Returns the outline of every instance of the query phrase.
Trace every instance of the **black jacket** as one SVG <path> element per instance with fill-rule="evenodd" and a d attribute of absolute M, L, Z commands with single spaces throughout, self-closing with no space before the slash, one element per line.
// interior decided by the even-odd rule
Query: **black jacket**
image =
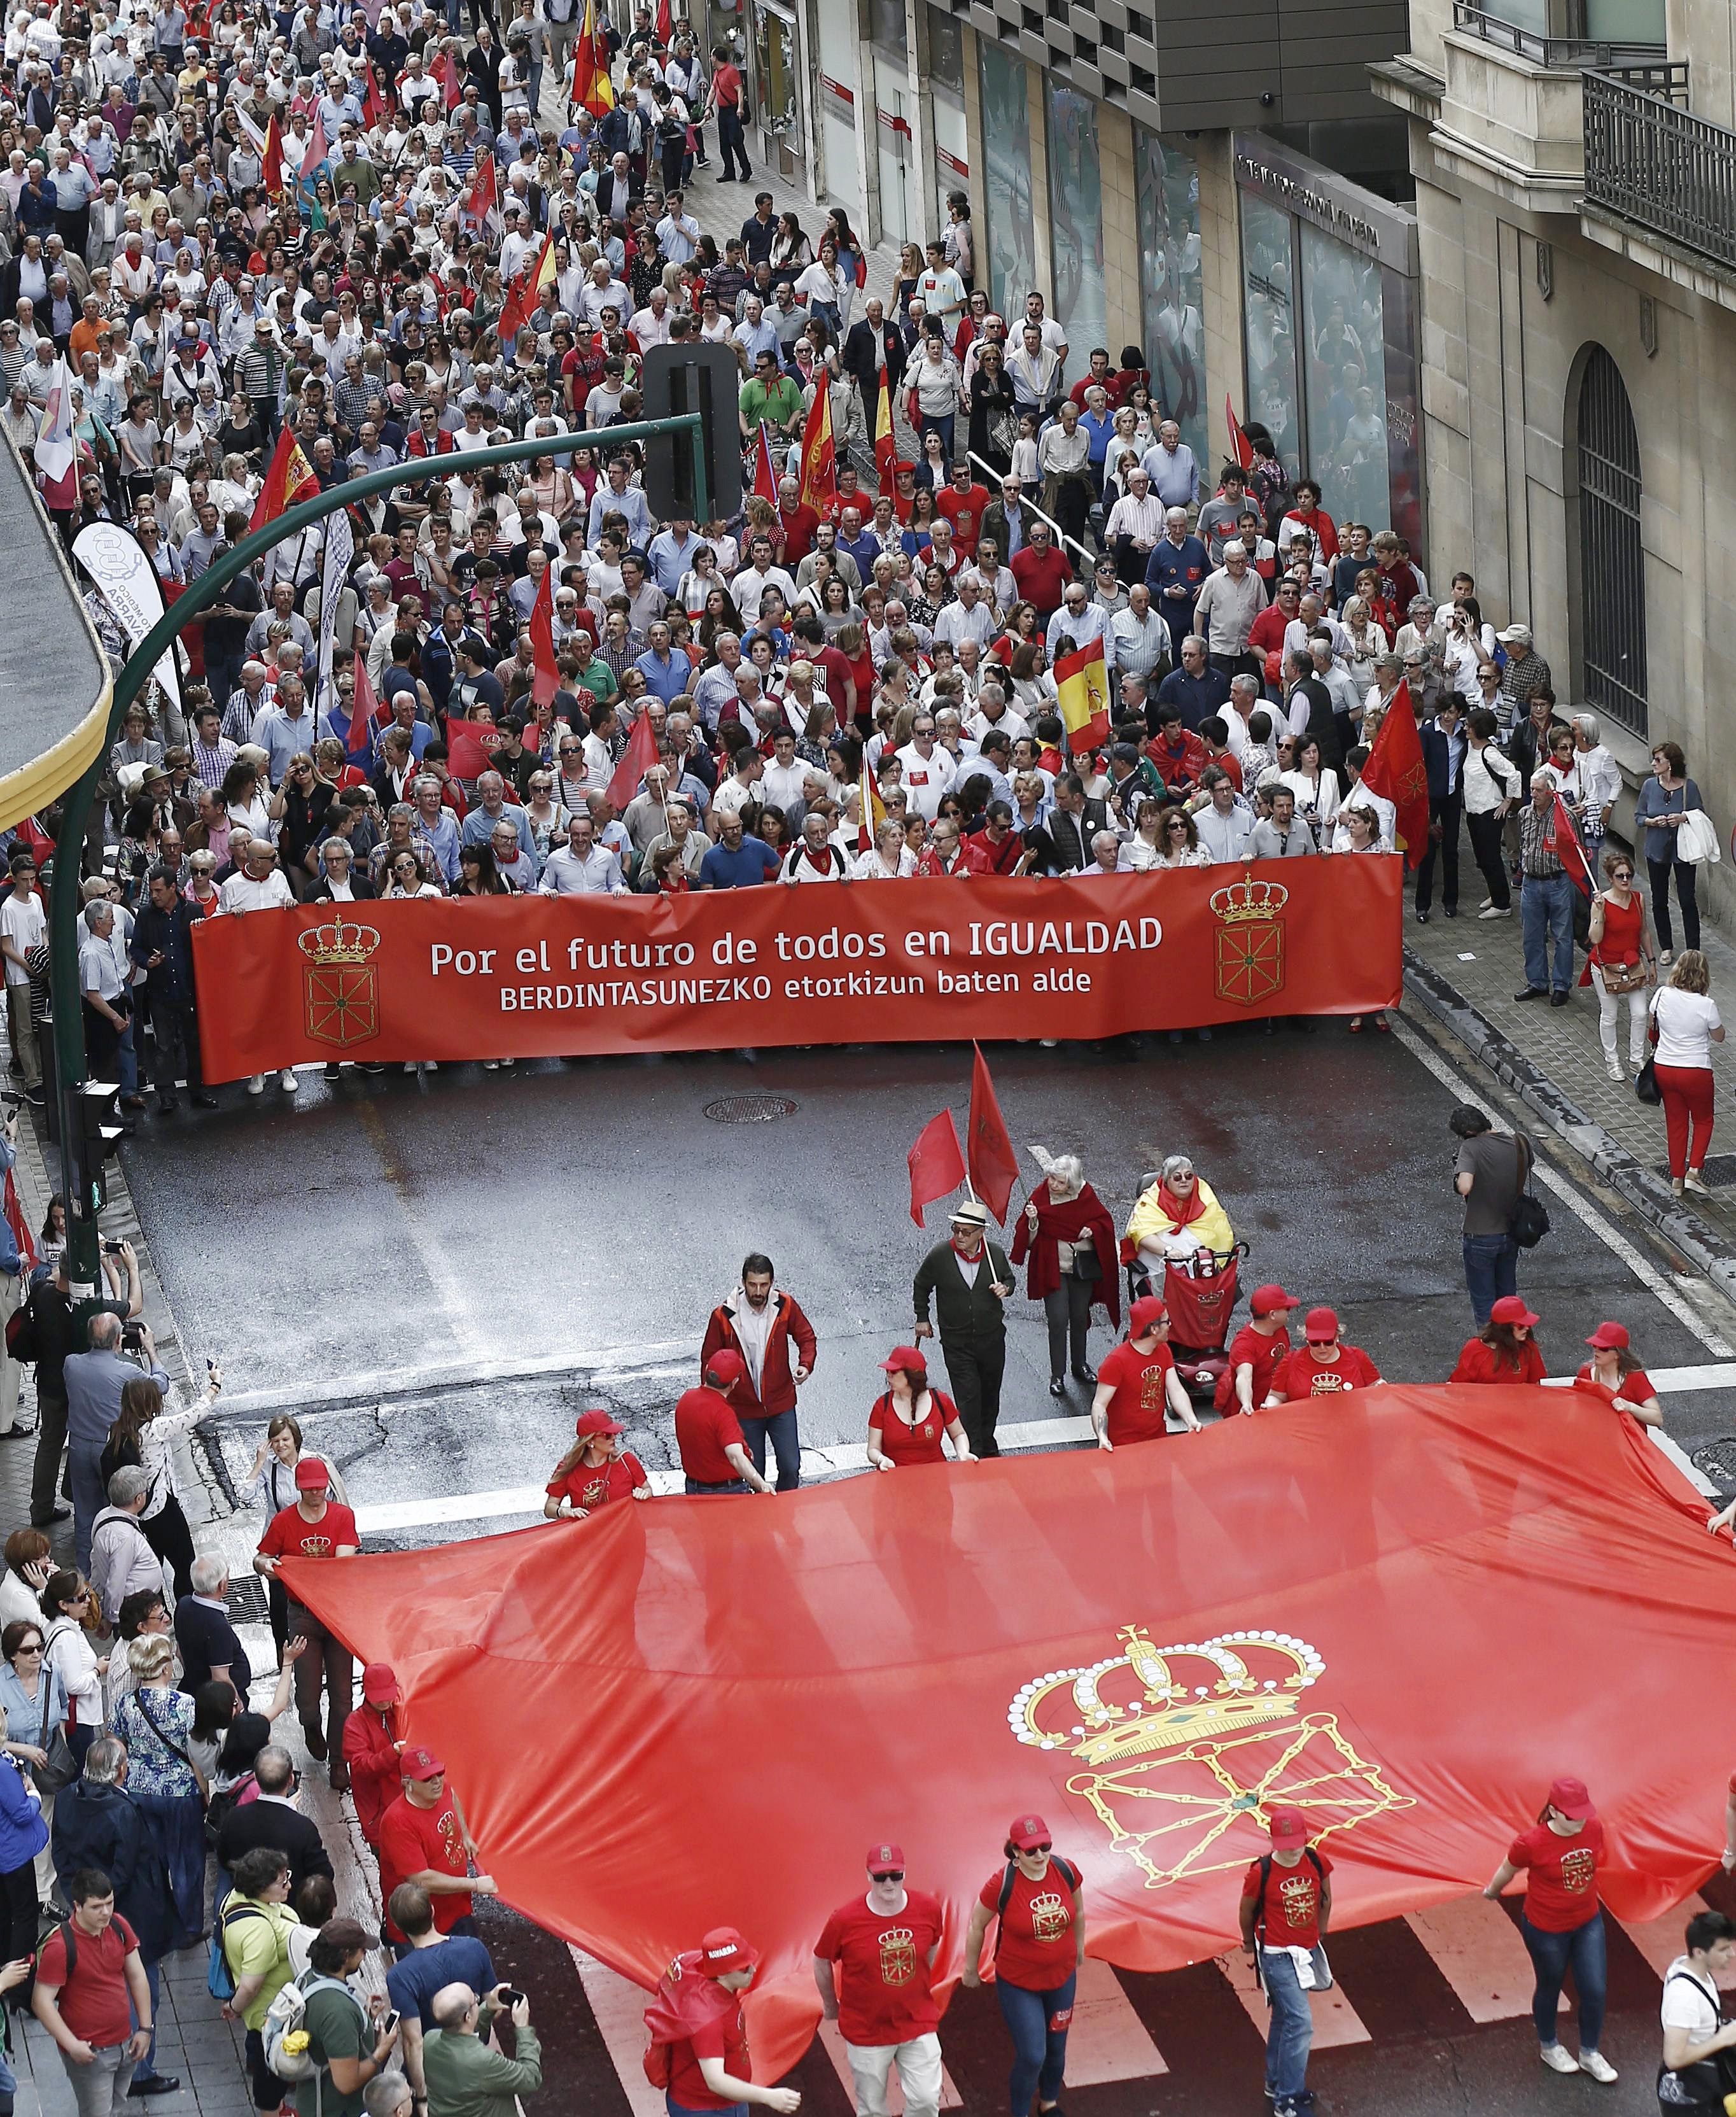
<path fill-rule="evenodd" d="M 1106 804 L 1100 800 L 1088 798 L 1079 817 L 1056 807 L 1042 830 L 1028 837 L 1027 844 L 1035 846 L 1038 853 L 1038 867 L 1043 874 L 1080 871 L 1094 864 L 1091 841 L 1096 833 L 1109 826 Z"/>
<path fill-rule="evenodd" d="M 292 1898 L 310 1873 L 334 1878 L 332 1864 L 313 1821 L 278 1800 L 261 1798 L 233 1808 L 220 1826 L 217 1849 L 219 1864 L 229 1872 L 245 1852 L 267 1846 L 283 1852 L 291 1862 Z"/>
<path fill-rule="evenodd" d="M 1014 1282 L 1013 1271 L 1002 1248 L 986 1240 L 974 1284 L 968 1286 L 960 1272 L 958 1257 L 950 1241 L 937 1244 L 925 1257 L 915 1273 L 913 1292 L 917 1321 L 929 1321 L 931 1298 L 942 1347 L 950 1340 L 964 1343 L 1005 1340 L 1005 1299 L 992 1291 L 992 1281 L 1011 1286 Z"/>
<path fill-rule="evenodd" d="M 165 995 L 190 1006 L 195 999 L 191 934 L 197 921 L 190 904 L 182 897 L 166 911 L 147 897 L 136 914 L 128 951 L 132 961 L 145 971 L 145 984 L 152 995 Z M 160 954 L 163 961 L 152 966 L 149 962 L 153 954 Z"/>
<path fill-rule="evenodd" d="M 145 1816 L 123 1787 L 81 1778 L 57 1796 L 52 1824 L 52 1845 L 56 1869 L 65 1886 L 81 1869 L 99 1869 L 113 1883 L 117 1910 L 134 1930 L 143 1960 L 151 1962 L 166 1953 L 177 1938 L 178 1923 L 168 1875 Z"/>
<path fill-rule="evenodd" d="M 1420 729 L 1420 739 L 1426 769 L 1428 793 L 1431 801 L 1444 801 L 1448 798 L 1450 777 L 1461 799 L 1462 796 L 1462 773 L 1467 745 L 1462 729 L 1454 731 L 1451 748 L 1456 754 L 1456 772 L 1447 736 L 1432 719 Z"/>
<path fill-rule="evenodd" d="M 907 357 L 903 340 L 896 326 L 883 320 L 877 334 L 874 325 L 866 317 L 854 324 L 845 336 L 840 357 L 845 372 L 856 377 L 866 401 L 877 390 L 881 345 L 884 344 L 889 382 L 895 395 L 904 373 Z"/>

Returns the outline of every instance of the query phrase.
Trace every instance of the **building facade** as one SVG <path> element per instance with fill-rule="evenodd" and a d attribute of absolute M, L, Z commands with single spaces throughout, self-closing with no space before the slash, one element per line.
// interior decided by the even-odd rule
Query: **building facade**
<path fill-rule="evenodd" d="M 1736 669 L 1729 556 L 1736 547 L 1736 499 L 1723 472 L 1736 437 L 1736 93 L 1728 0 L 1414 0 L 1409 56 L 1373 69 L 1377 91 L 1408 118 L 1423 294 L 1421 385 L 1432 566 L 1473 570 L 1487 609 L 1531 624 L 1562 702 L 1591 705 L 1633 790 L 1656 741 L 1678 741 L 1720 829 L 1736 815 L 1736 753 L 1718 734 Z M 1720 916 L 1736 911 L 1729 862 L 1710 878 Z"/>

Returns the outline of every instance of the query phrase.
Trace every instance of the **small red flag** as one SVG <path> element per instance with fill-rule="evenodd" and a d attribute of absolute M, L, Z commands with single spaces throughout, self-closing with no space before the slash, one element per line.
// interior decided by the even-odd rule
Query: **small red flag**
<path fill-rule="evenodd" d="M 1554 794 L 1550 819 L 1544 841 L 1560 861 L 1575 887 L 1590 901 L 1594 891 L 1586 858 L 1572 817 L 1559 790 Z"/>
<path fill-rule="evenodd" d="M 1254 458 L 1253 447 L 1236 415 L 1231 394 L 1226 393 L 1225 412 L 1232 458 L 1244 471 L 1252 467 Z"/>
<path fill-rule="evenodd" d="M 365 759 L 371 754 L 378 705 L 366 669 L 365 657 L 358 653 L 353 662 L 354 689 L 347 745 L 348 755 L 352 759 Z"/>
<path fill-rule="evenodd" d="M 753 495 L 776 507 L 779 501 L 778 480 L 771 454 L 768 427 L 764 421 L 760 421 L 755 455 Z"/>
<path fill-rule="evenodd" d="M 674 18 L 670 0 L 658 0 L 656 18 L 656 30 L 659 43 L 666 48 L 671 43 L 674 31 Z"/>
<path fill-rule="evenodd" d="M 907 1156 L 910 1180 L 910 1215 L 918 1227 L 925 1227 L 924 1210 L 927 1205 L 946 1197 L 965 1181 L 965 1166 L 951 1109 L 940 1113 L 919 1132 Z"/>
<path fill-rule="evenodd" d="M 1002 1114 L 989 1071 L 979 1046 L 975 1045 L 969 1124 L 969 1168 L 971 1183 L 999 1222 L 1004 1225 L 1011 1196 L 1019 1174 L 1016 1155 Z"/>
<path fill-rule="evenodd" d="M 531 613 L 528 628 L 532 645 L 534 671 L 532 690 L 533 702 L 539 707 L 551 702 L 560 685 L 552 632 L 552 617 L 555 566 L 551 564 L 545 565 Z"/>
<path fill-rule="evenodd" d="M 290 507 L 319 493 L 320 483 L 292 432 L 286 427 L 282 430 L 250 521 L 250 533 L 255 533 L 283 515 Z"/>
<path fill-rule="evenodd" d="M 265 144 L 261 155 L 262 184 L 269 197 L 279 200 L 283 195 L 287 187 L 280 130 L 275 113 L 269 120 Z"/>
<path fill-rule="evenodd" d="M 490 723 L 454 717 L 448 721 L 449 769 L 457 780 L 472 782 L 493 768 L 493 753 L 504 739 L 501 729 Z"/>
<path fill-rule="evenodd" d="M 369 130 L 384 126 L 387 114 L 386 107 L 380 97 L 371 62 L 364 59 L 363 71 L 364 82 L 363 108 L 365 122 Z"/>
<path fill-rule="evenodd" d="M 657 759 L 656 737 L 648 714 L 641 709 L 635 720 L 625 749 L 608 785 L 607 799 L 619 816 L 638 792 L 645 773 Z"/>
<path fill-rule="evenodd" d="M 1395 846 L 1404 856 L 1407 871 L 1419 865 L 1427 846 L 1430 820 L 1426 768 L 1407 683 L 1402 680 L 1389 703 L 1361 774 L 1361 782 L 1372 792 L 1395 804 Z"/>
<path fill-rule="evenodd" d="M 12 1168 L 7 1168 L 4 1184 L 4 1209 L 6 1220 L 12 1232 L 23 1271 L 27 1271 L 35 1268 L 39 1260 L 33 1235 L 23 1213 Z"/>

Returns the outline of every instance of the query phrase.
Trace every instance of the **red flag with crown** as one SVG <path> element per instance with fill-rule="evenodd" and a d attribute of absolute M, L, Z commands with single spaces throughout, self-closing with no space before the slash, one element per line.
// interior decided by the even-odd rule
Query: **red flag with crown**
<path fill-rule="evenodd" d="M 824 515 L 836 509 L 837 497 L 836 447 L 830 405 L 830 385 L 822 369 L 817 373 L 813 401 L 808 413 L 801 448 L 801 501 Z"/>
<path fill-rule="evenodd" d="M 1388 706 L 1361 775 L 1361 784 L 1395 806 L 1395 847 L 1404 855 L 1407 871 L 1421 864 L 1428 842 L 1430 816 L 1426 768 L 1407 684 L 1402 680 Z"/>

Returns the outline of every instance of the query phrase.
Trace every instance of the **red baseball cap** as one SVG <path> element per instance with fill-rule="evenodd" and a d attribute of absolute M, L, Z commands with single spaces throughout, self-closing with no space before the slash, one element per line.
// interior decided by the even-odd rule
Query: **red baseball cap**
<path fill-rule="evenodd" d="M 909 1374 L 926 1375 L 927 1367 L 925 1357 L 919 1348 L 910 1346 L 896 1347 L 879 1365 L 880 1370 L 886 1372 L 901 1372 Z"/>
<path fill-rule="evenodd" d="M 624 1426 L 603 1407 L 592 1407 L 582 1412 L 576 1423 L 576 1434 L 580 1439 L 599 1436 L 615 1437 L 625 1431 Z"/>
<path fill-rule="evenodd" d="M 715 1351 L 705 1364 L 705 1376 L 725 1386 L 743 1379 L 748 1372 L 743 1358 L 732 1349 L 725 1347 Z"/>
<path fill-rule="evenodd" d="M 1163 1300 L 1153 1295 L 1149 1295 L 1135 1301 L 1130 1310 L 1130 1335 L 1135 1337 L 1143 1335 L 1156 1324 L 1167 1319 L 1167 1311 Z"/>
<path fill-rule="evenodd" d="M 895 1843 L 886 1843 L 869 1847 L 865 1864 L 870 1870 L 903 1870 L 906 1863 L 903 1847 Z"/>
<path fill-rule="evenodd" d="M 1625 1326 L 1611 1321 L 1605 1321 L 1599 1325 L 1592 1335 L 1585 1341 L 1588 1345 L 1598 1349 L 1628 1349 L 1630 1343 L 1629 1334 Z"/>
<path fill-rule="evenodd" d="M 700 1948 L 702 1973 L 715 1979 L 740 1970 L 755 1968 L 760 1959 L 759 1952 L 746 1944 L 736 1928 L 721 1927 L 710 1930 L 702 1939 Z"/>
<path fill-rule="evenodd" d="M 1296 1309 L 1302 1306 L 1299 1298 L 1289 1295 L 1282 1285 L 1273 1283 L 1263 1285 L 1255 1289 L 1250 1295 L 1250 1309 L 1255 1317 Z"/>
<path fill-rule="evenodd" d="M 388 1704 L 398 1701 L 403 1694 L 391 1664 L 378 1662 L 366 1665 L 362 1677 L 362 1694 L 365 1700 L 375 1704 Z"/>
<path fill-rule="evenodd" d="M 1512 1295 L 1497 1298 L 1491 1309 L 1490 1317 L 1493 1322 L 1503 1325 L 1534 1326 L 1540 1321 L 1540 1316 L 1530 1310 L 1521 1297 Z"/>
<path fill-rule="evenodd" d="M 1306 1821 L 1301 1811 L 1292 1806 L 1273 1809 L 1269 1813 L 1269 1825 L 1271 1841 L 1274 1846 L 1286 1849 L 1306 1844 L 1310 1834 Z"/>
<path fill-rule="evenodd" d="M 1033 1813 L 1016 1818 L 1008 1829 L 1008 1839 L 1016 1849 L 1026 1851 L 1052 1843 L 1052 1834 L 1043 1818 Z"/>
<path fill-rule="evenodd" d="M 328 1466 L 321 1459 L 304 1455 L 296 1464 L 294 1474 L 295 1485 L 298 1491 L 325 1490 L 329 1488 L 330 1474 Z"/>
<path fill-rule="evenodd" d="M 403 1751 L 400 1760 L 401 1777 L 419 1782 L 430 1781 L 444 1774 L 446 1768 L 444 1763 L 425 1747 L 419 1746 Z"/>
<path fill-rule="evenodd" d="M 1584 1783 L 1577 1778 L 1562 1777 L 1556 1779 L 1550 1787 L 1548 1797 L 1550 1805 L 1570 1820 L 1588 1820 L 1596 1819 L 1596 1812 Z"/>
<path fill-rule="evenodd" d="M 1317 1307 L 1308 1311 L 1305 1324 L 1305 1335 L 1310 1342 L 1330 1342 L 1338 1338 L 1339 1323 L 1335 1312 L 1328 1307 Z"/>

